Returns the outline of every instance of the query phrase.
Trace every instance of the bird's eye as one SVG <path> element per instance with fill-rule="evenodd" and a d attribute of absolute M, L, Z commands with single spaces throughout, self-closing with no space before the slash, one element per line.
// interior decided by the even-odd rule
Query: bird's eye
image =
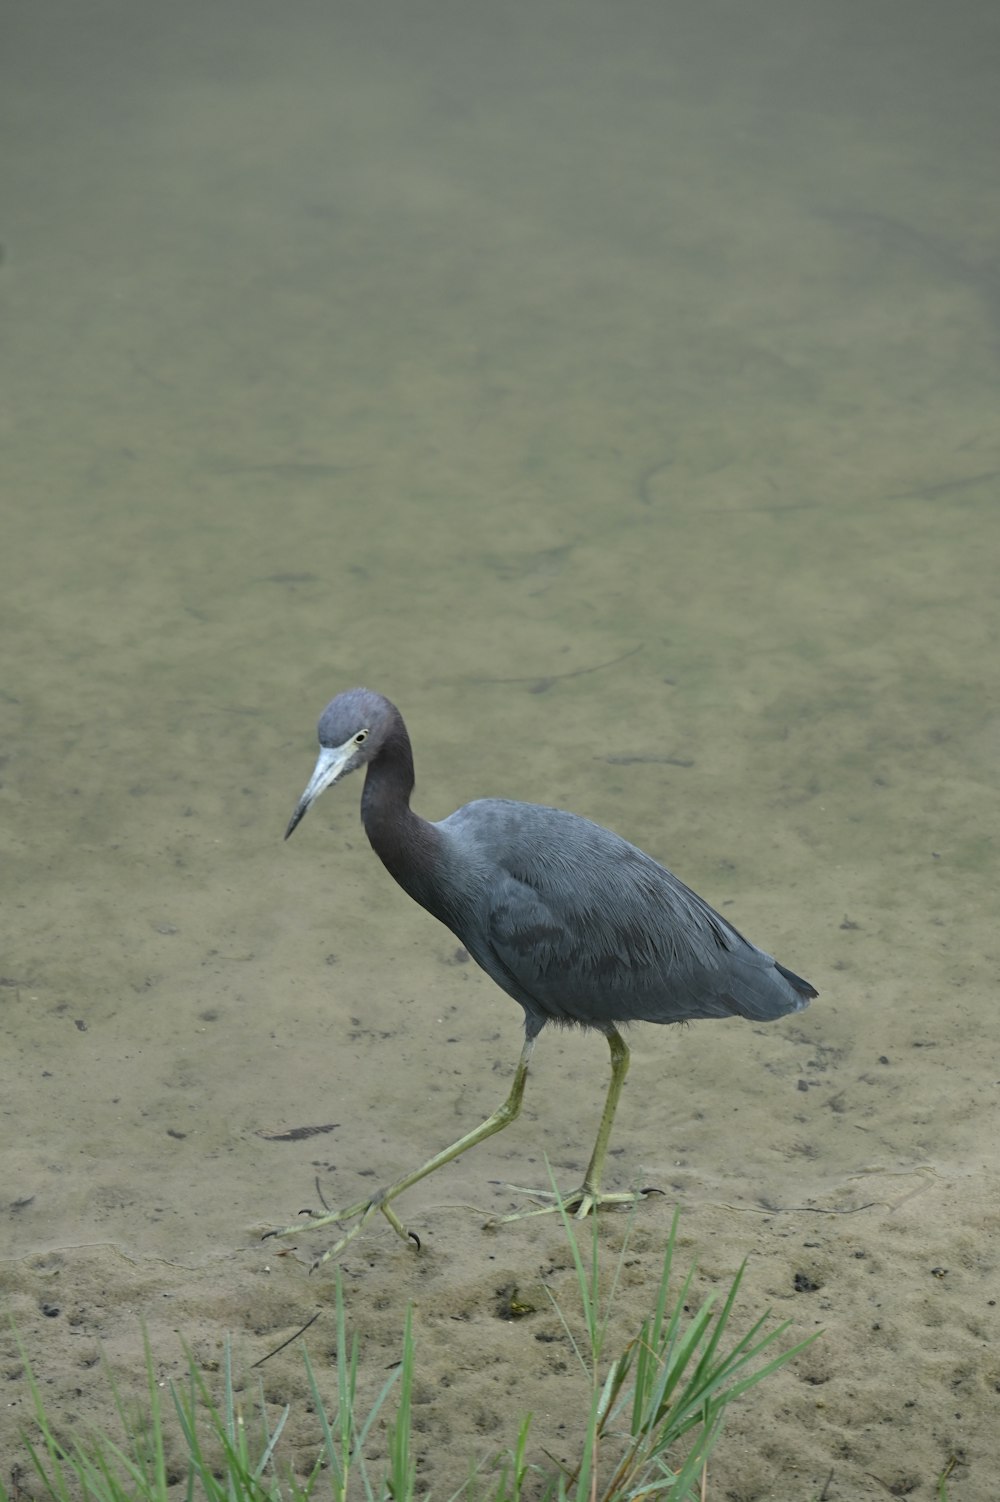
<path fill-rule="evenodd" d="M 369 730 L 366 728 L 357 732 L 353 738 L 354 744 L 359 747 L 364 743 L 368 736 Z"/>

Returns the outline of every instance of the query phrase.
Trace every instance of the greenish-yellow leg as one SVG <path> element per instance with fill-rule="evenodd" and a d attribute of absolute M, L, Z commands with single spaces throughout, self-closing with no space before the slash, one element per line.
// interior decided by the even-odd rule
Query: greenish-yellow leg
<path fill-rule="evenodd" d="M 611 1055 L 611 1078 L 597 1135 L 582 1187 L 569 1195 L 559 1197 L 565 1209 L 573 1211 L 575 1218 L 582 1219 L 601 1205 L 628 1203 L 642 1197 L 646 1191 L 601 1193 L 600 1188 L 606 1155 L 616 1111 L 629 1067 L 630 1052 L 622 1037 L 612 1025 L 606 1033 Z M 535 1210 L 515 1213 L 501 1218 L 505 1222 L 552 1212 L 558 1208 L 558 1197 L 545 1190 L 522 1190 L 534 1197 L 557 1200 L 557 1202 Z"/>
<path fill-rule="evenodd" d="M 315 1267 L 336 1255 L 361 1231 L 376 1211 L 380 1211 L 403 1240 L 408 1239 L 408 1232 L 390 1207 L 392 1201 L 418 1182 L 512 1122 L 520 1112 L 534 1039 L 528 1038 L 524 1043 L 508 1097 L 500 1107 L 480 1125 L 440 1152 L 419 1168 L 370 1197 L 342 1210 L 305 1218 L 290 1226 L 266 1234 L 270 1236 L 284 1237 L 352 1220 L 357 1222 L 317 1260 Z M 603 1119 L 601 1129 L 607 1138 L 617 1097 L 612 1101 L 610 1091 L 605 1113 L 607 1132 Z M 617 1039 L 624 1052 L 626 1069 L 628 1055 L 623 1042 Z M 597 1148 L 588 1175 L 594 1169 Z"/>

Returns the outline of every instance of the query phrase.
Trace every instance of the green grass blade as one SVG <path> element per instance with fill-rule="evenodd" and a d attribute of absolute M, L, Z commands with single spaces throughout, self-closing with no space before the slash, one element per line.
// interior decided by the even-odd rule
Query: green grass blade
<path fill-rule="evenodd" d="M 399 1398 L 396 1416 L 389 1427 L 388 1448 L 390 1464 L 386 1490 L 393 1502 L 410 1502 L 414 1492 L 415 1474 L 415 1462 L 411 1453 L 412 1415 L 411 1408 L 414 1356 L 412 1329 L 412 1309 L 408 1306 L 405 1318 L 403 1337 L 403 1357 L 400 1368 Z"/>

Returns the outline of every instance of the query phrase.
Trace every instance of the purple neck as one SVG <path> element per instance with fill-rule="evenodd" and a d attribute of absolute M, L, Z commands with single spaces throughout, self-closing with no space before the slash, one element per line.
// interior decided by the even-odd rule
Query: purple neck
<path fill-rule="evenodd" d="M 412 750 L 407 732 L 401 718 L 397 718 L 374 760 L 369 764 L 361 800 L 362 821 L 372 848 L 395 880 L 417 901 L 437 915 L 440 904 L 435 901 L 436 871 L 440 837 L 432 825 L 411 810 L 409 800 L 415 784 Z"/>

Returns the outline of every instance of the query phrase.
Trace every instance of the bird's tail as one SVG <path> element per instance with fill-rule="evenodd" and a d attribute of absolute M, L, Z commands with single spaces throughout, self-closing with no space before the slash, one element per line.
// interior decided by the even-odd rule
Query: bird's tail
<path fill-rule="evenodd" d="M 806 1006 L 810 1000 L 817 997 L 819 993 L 809 982 L 775 961 L 775 968 L 785 980 L 789 983 L 800 999 L 798 1003 L 799 1008 Z"/>

